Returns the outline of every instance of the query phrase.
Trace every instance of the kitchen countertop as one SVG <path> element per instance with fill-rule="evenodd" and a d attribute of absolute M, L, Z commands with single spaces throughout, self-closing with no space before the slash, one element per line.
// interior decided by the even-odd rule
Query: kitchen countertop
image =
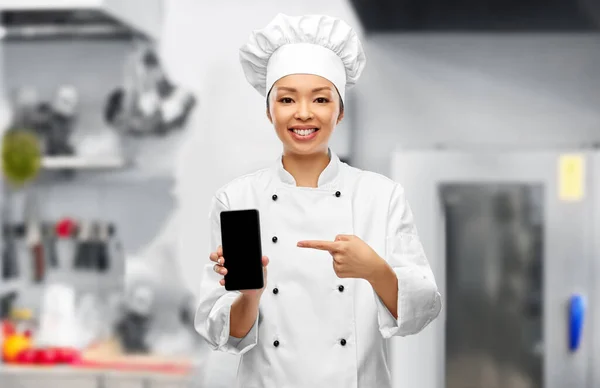
<path fill-rule="evenodd" d="M 156 355 L 132 355 L 124 354 L 116 340 L 111 340 L 94 345 L 82 353 L 81 362 L 75 365 L 59 365 L 53 366 L 35 365 L 1 364 L 4 371 L 14 369 L 15 373 L 35 371 L 39 371 L 43 373 L 52 372 L 63 373 L 64 371 L 80 373 L 87 373 L 97 371 L 111 371 L 126 372 L 148 374 L 148 373 L 166 375 L 185 375 L 192 372 L 194 364 L 193 359 L 188 357 L 171 357 Z"/>
<path fill-rule="evenodd" d="M 151 387 L 188 388 L 193 383 L 194 361 L 189 358 L 163 357 L 156 355 L 128 355 L 122 354 L 116 341 L 109 341 L 95 345 L 83 353 L 80 365 L 60 365 L 54 366 L 6 364 L 0 365 L 0 387 L 5 388 L 38 388 L 42 379 L 45 387 L 78 388 L 147 388 Z"/>
<path fill-rule="evenodd" d="M 191 375 L 176 375 L 135 372 L 127 372 L 112 370 L 96 370 L 64 367 L 42 367 L 13 366 L 9 367 L 0 367 L 0 385 L 4 388 L 30 388 L 49 387 L 72 388 L 189 388 L 194 387 L 194 380 Z"/>

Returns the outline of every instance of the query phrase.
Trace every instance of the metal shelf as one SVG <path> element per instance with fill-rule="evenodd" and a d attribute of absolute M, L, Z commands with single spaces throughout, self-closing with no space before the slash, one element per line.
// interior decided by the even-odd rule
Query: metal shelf
<path fill-rule="evenodd" d="M 55 157 L 46 157 L 42 158 L 42 168 L 49 170 L 76 169 L 77 170 L 95 170 L 118 169 L 122 169 L 127 167 L 132 164 L 124 158 L 116 156 L 110 157 L 90 157 L 68 156 L 57 156 Z"/>

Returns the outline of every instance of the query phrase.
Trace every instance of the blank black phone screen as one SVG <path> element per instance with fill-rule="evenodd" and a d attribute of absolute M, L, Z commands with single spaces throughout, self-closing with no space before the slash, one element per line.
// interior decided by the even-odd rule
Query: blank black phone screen
<path fill-rule="evenodd" d="M 225 277 L 225 290 L 244 290 L 261 289 L 264 285 L 262 262 L 262 253 L 259 211 L 254 209 L 238 210 L 224 211 L 220 213 L 223 256 L 225 261 L 224 265 L 227 270 Z"/>

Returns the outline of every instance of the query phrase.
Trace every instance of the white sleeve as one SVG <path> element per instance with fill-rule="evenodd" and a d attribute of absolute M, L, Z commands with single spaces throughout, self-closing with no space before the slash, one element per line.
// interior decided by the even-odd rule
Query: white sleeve
<path fill-rule="evenodd" d="M 439 315 L 442 306 L 441 297 L 434 276 L 427 259 L 415 225 L 412 212 L 405 198 L 404 190 L 400 185 L 396 185 L 391 197 L 388 215 L 385 258 L 395 272 L 398 279 L 398 319 L 394 318 L 381 299 L 375 293 L 378 312 L 379 330 L 384 338 L 389 338 L 393 336 L 405 336 L 418 333 L 422 330 Z"/>
<path fill-rule="evenodd" d="M 258 317 L 249 333 L 243 338 L 230 337 L 230 314 L 232 304 L 240 294 L 238 291 L 228 291 L 218 283 L 222 276 L 214 271 L 214 262 L 210 261 L 208 257 L 210 253 L 206 253 L 205 257 L 198 258 L 207 262 L 201 275 L 199 303 L 196 311 L 194 323 L 195 330 L 203 337 L 212 349 L 234 354 L 243 354 L 255 346 L 258 339 Z M 211 236 L 210 241 L 210 252 L 215 252 L 221 243 L 220 220 L 220 212 L 229 209 L 225 199 L 215 196 L 212 201 L 209 215 Z"/>

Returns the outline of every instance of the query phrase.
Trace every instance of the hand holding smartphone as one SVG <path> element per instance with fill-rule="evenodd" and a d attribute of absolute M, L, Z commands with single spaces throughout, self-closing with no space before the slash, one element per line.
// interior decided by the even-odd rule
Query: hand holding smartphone
<path fill-rule="evenodd" d="M 255 208 L 245 210 L 238 210 L 224 211 L 220 213 L 222 245 L 221 250 L 211 254 L 211 260 L 216 262 L 215 271 L 225 276 L 221 283 L 229 291 L 246 291 L 255 290 L 262 291 L 265 285 L 267 258 L 262 256 L 259 212 Z"/>

